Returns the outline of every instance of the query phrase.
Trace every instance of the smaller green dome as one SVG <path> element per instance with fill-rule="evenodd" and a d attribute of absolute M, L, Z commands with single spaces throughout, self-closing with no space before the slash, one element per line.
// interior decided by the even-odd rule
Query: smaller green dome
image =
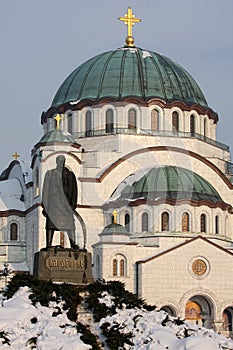
<path fill-rule="evenodd" d="M 61 130 L 53 130 L 48 132 L 40 139 L 39 143 L 64 143 L 75 144 L 79 146 L 80 146 L 75 140 L 71 134 L 67 132 L 65 132 Z"/>
<path fill-rule="evenodd" d="M 125 234 L 123 235 L 127 234 L 128 236 L 128 232 L 125 227 L 119 224 L 114 224 L 114 223 L 107 225 L 103 230 L 100 235 L 118 234 Z"/>
<path fill-rule="evenodd" d="M 129 177 L 122 183 L 118 187 L 111 197 L 112 199 L 133 201 L 139 199 L 151 201 L 164 200 L 189 200 L 202 201 L 206 200 L 214 203 L 223 202 L 219 194 L 209 182 L 193 171 L 179 167 L 173 166 L 163 166 L 152 168 L 143 173 L 137 173 Z"/>

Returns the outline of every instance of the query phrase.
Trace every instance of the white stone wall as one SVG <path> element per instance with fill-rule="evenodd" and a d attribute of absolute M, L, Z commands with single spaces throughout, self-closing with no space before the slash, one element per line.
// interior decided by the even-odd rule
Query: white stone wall
<path fill-rule="evenodd" d="M 222 312 L 228 306 L 232 304 L 233 293 L 232 286 L 232 262 L 233 256 L 222 250 L 202 240 L 196 240 L 188 244 L 150 260 L 150 261 L 140 264 L 140 273 L 139 277 L 140 281 L 139 285 L 140 295 L 150 303 L 155 304 L 160 308 L 165 305 L 171 304 L 175 305 L 182 319 L 185 315 L 185 306 L 189 299 L 197 294 L 201 295 L 208 298 L 213 301 L 214 315 L 214 319 L 221 319 Z M 208 270 L 204 278 L 196 276 L 196 278 L 192 272 L 191 264 L 195 258 L 203 258 L 207 260 Z"/>

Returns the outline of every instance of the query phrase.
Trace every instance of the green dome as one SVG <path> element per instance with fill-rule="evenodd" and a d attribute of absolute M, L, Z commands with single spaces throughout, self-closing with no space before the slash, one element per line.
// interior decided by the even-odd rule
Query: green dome
<path fill-rule="evenodd" d="M 103 230 L 100 235 L 106 235 L 114 233 L 121 234 L 125 234 L 123 235 L 127 234 L 128 236 L 128 232 L 125 227 L 119 224 L 114 224 L 114 223 L 107 225 Z"/>
<path fill-rule="evenodd" d="M 76 102 L 87 99 L 95 102 L 105 98 L 111 98 L 115 100 L 120 101 L 128 97 L 134 97 L 141 98 L 145 101 L 154 98 L 161 98 L 167 102 L 171 102 L 177 100 L 182 101 L 189 105 L 198 104 L 207 108 L 207 102 L 201 90 L 195 81 L 185 69 L 168 58 L 160 54 L 138 48 L 121 48 L 116 50 L 102 53 L 97 56 L 92 58 L 85 62 L 73 71 L 62 84 L 55 95 L 52 106 L 56 107 L 68 102 Z"/>
<path fill-rule="evenodd" d="M 149 170 L 143 174 L 137 174 L 129 176 L 122 184 L 120 184 L 112 196 L 112 200 L 128 200 L 132 201 L 138 199 L 145 199 L 149 201 L 154 201 L 164 199 L 177 200 L 181 200 L 183 199 L 199 201 L 207 200 L 215 203 L 219 202 L 223 202 L 219 194 L 210 183 L 197 174 L 189 170 L 180 167 L 172 166 L 163 166 L 161 167 L 156 167 Z"/>
<path fill-rule="evenodd" d="M 44 135 L 43 135 L 39 142 L 40 143 L 62 143 L 75 144 L 79 146 L 80 146 L 75 140 L 71 134 L 67 132 L 65 132 L 61 130 L 53 130 L 48 132 Z"/>

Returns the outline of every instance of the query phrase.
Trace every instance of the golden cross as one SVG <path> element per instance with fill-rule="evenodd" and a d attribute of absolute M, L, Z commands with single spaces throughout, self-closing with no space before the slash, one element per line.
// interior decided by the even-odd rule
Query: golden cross
<path fill-rule="evenodd" d="M 115 208 L 112 214 L 113 216 L 113 224 L 117 224 L 117 214 L 118 214 L 116 209 Z"/>
<path fill-rule="evenodd" d="M 60 114 L 57 114 L 54 118 L 56 122 L 56 130 L 60 130 L 60 121 L 62 120 L 62 116 L 61 118 Z"/>
<path fill-rule="evenodd" d="M 128 27 L 128 36 L 131 37 L 132 37 L 132 28 L 135 23 L 141 22 L 141 19 L 137 18 L 135 18 L 135 15 L 133 15 L 131 7 L 128 7 L 128 11 L 126 15 L 125 13 L 125 17 L 121 17 L 117 18 L 121 21 L 124 21 L 125 23 Z"/>
<path fill-rule="evenodd" d="M 11 156 L 16 160 L 19 159 L 17 158 L 21 156 L 16 152 Z"/>

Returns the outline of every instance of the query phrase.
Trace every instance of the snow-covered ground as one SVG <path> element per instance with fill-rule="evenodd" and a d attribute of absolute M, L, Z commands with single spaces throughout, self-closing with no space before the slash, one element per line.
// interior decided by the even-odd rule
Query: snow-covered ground
<path fill-rule="evenodd" d="M 66 315 L 66 311 L 62 311 L 62 302 L 59 303 L 51 302 L 49 307 L 41 306 L 38 302 L 34 307 L 29 299 L 30 291 L 29 287 L 21 287 L 18 291 L 11 299 L 2 301 L 0 308 L 0 349 L 20 350 L 27 349 L 52 350 L 82 350 L 91 349 L 91 346 L 84 344 L 80 338 L 80 334 L 77 333 L 75 322 L 71 322 Z M 123 309 L 119 309 L 115 315 L 101 319 L 100 323 L 91 326 L 100 332 L 100 326 L 107 322 L 109 323 L 109 327 L 120 325 L 124 333 L 132 332 L 133 336 L 132 339 L 133 345 L 126 345 L 124 349 L 139 350 L 161 350 L 165 349 L 174 350 L 204 350 L 233 349 L 233 341 L 215 333 L 212 331 L 185 323 L 177 324 L 168 318 L 164 312 L 148 311 L 136 308 L 132 309 L 127 309 L 123 307 Z M 112 297 L 105 293 L 99 301 L 106 304 L 110 307 L 114 301 Z M 56 312 L 60 307 L 61 313 Z"/>
<path fill-rule="evenodd" d="M 86 350 L 92 348 L 81 341 L 80 336 L 77 332 L 74 322 L 71 322 L 67 317 L 64 311 L 57 316 L 53 317 L 52 314 L 57 311 L 57 307 L 63 308 L 60 305 L 51 301 L 50 307 L 41 306 L 38 302 L 34 307 L 29 299 L 30 291 L 28 287 L 21 287 L 15 295 L 11 299 L 3 301 L 3 306 L 0 307 L 0 349 L 22 350 L 33 348 L 33 343 L 36 344 L 34 349 L 45 350 L 60 350 L 64 349 L 75 350 Z M 9 340 L 9 346 L 7 339 Z"/>

